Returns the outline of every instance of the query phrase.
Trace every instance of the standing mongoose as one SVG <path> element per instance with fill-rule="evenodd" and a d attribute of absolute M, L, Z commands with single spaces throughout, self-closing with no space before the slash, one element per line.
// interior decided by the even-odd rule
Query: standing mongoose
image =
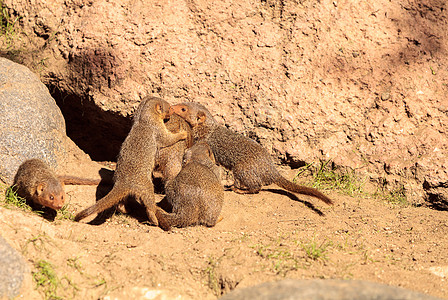
<path fill-rule="evenodd" d="M 114 175 L 114 185 L 111 191 L 92 206 L 78 213 L 75 217 L 75 222 L 83 219 L 92 214 L 101 212 L 117 204 L 129 196 L 134 196 L 139 202 L 145 206 L 147 215 L 149 219 L 154 225 L 158 226 L 158 221 L 155 215 L 156 208 L 154 196 L 154 188 L 152 180 L 152 174 L 155 164 L 155 160 L 158 149 L 172 145 L 178 141 L 187 138 L 187 132 L 181 131 L 175 134 L 168 131 L 163 120 L 169 118 L 170 114 L 170 106 L 168 102 L 159 98 L 149 96 L 142 100 L 134 115 L 132 128 L 122 145 L 118 156 L 116 169 Z"/>
<path fill-rule="evenodd" d="M 204 225 L 210 227 L 214 226 L 217 222 L 222 208 L 224 196 L 224 189 L 220 182 L 219 173 L 219 168 L 215 163 L 213 153 L 207 143 L 203 141 L 197 143 L 187 150 L 184 156 L 183 167 L 177 176 L 166 184 L 166 195 L 167 201 L 171 204 L 173 212 L 168 214 L 160 208 L 157 209 L 157 216 L 160 220 L 159 225 L 163 230 L 170 230 L 172 226 L 177 227 L 185 227 L 193 225 Z"/>
<path fill-rule="evenodd" d="M 301 186 L 291 182 L 282 176 L 277 170 L 269 153 L 259 144 L 253 140 L 230 130 L 223 126 L 219 125 L 208 110 L 201 104 L 191 102 L 187 102 L 172 106 L 172 110 L 177 114 L 185 119 L 192 127 L 194 141 L 200 140 L 204 140 L 210 145 L 216 160 L 219 164 L 232 171 L 234 176 L 234 191 L 240 193 L 256 193 L 260 191 L 263 186 L 274 183 L 282 188 L 292 192 L 316 197 L 328 204 L 333 204 L 331 199 L 316 189 L 309 187 Z"/>
<path fill-rule="evenodd" d="M 159 149 L 155 160 L 155 164 L 154 173 L 160 173 L 164 184 L 169 181 L 175 178 L 180 171 L 182 167 L 182 162 L 185 150 L 191 147 L 193 143 L 192 138 L 191 128 L 189 124 L 182 118 L 176 114 L 172 114 L 169 120 L 165 124 L 166 128 L 172 133 L 176 133 L 180 131 L 186 131 L 188 135 L 185 140 L 181 140 L 174 144 L 170 146 Z"/>
<path fill-rule="evenodd" d="M 64 204 L 65 191 L 64 190 L 64 184 L 97 185 L 101 182 L 99 179 L 87 179 L 70 176 L 57 176 L 41 159 L 30 159 L 22 163 L 19 167 L 14 179 L 13 185 L 18 195 L 35 205 L 45 206 L 56 210 L 61 209 Z"/>

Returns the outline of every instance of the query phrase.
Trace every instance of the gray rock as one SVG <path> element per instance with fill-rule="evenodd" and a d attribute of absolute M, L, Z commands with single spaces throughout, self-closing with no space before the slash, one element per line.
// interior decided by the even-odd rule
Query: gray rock
<path fill-rule="evenodd" d="M 415 299 L 424 300 L 435 300 L 437 298 L 400 288 L 390 286 L 382 284 L 364 281 L 344 280 L 285 280 L 277 282 L 268 282 L 256 286 L 234 291 L 220 298 L 223 300 L 240 300 L 244 299 L 271 300 L 297 300 L 301 299 L 312 300 L 388 300 L 394 299 L 407 300 Z"/>
<path fill-rule="evenodd" d="M 11 183 L 19 166 L 24 160 L 32 158 L 39 158 L 45 161 L 56 170 L 58 164 L 57 155 L 66 152 L 65 147 L 66 143 L 65 122 L 61 112 L 44 84 L 40 82 L 39 78 L 26 67 L 0 57 L 0 179 L 7 183 Z"/>
<path fill-rule="evenodd" d="M 21 289 L 24 282 L 25 274 L 29 272 L 29 269 L 22 256 L 14 249 L 0 236 L 0 299 L 5 299 L 3 298 L 11 299 L 19 295 Z"/>

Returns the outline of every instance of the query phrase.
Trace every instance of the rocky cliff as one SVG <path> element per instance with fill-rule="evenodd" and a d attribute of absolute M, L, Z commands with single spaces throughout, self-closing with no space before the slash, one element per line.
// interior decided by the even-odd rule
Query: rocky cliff
<path fill-rule="evenodd" d="M 331 159 L 335 165 L 356 169 L 359 174 L 393 189 L 402 187 L 411 201 L 417 205 L 426 199 L 438 207 L 446 207 L 448 202 L 448 104 L 447 5 L 443 0 L 317 1 L 233 1 L 177 0 L 169 1 L 69 0 L 39 1 L 3 0 L 3 27 L 12 26 L 14 31 L 3 30 L 1 54 L 33 69 L 47 85 L 64 113 L 69 136 L 96 160 L 113 160 L 130 126 L 129 118 L 141 98 L 147 94 L 162 96 L 172 103 L 187 101 L 198 101 L 208 106 L 220 122 L 259 141 L 281 162 L 296 167 L 314 161 Z"/>

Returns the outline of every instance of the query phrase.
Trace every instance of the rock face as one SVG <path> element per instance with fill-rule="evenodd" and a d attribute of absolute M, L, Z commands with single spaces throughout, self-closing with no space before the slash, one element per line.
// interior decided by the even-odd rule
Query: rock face
<path fill-rule="evenodd" d="M 294 300 L 350 300 L 348 299 L 377 300 L 402 299 L 403 300 L 436 300 L 437 298 L 419 293 L 414 292 L 404 289 L 371 282 L 348 280 L 284 280 L 277 282 L 271 282 L 265 283 L 252 287 L 234 291 L 220 298 L 223 300 L 258 299 L 262 300 L 275 299 L 279 300 L 283 299 Z"/>
<path fill-rule="evenodd" d="M 61 154 L 64 152 L 65 124 L 62 114 L 46 88 L 34 74 L 27 68 L 1 57 L 0 60 L 0 147 L 4 151 L 0 151 L 0 178 L 6 182 L 11 182 L 19 165 L 25 160 L 31 158 L 39 158 L 44 160 L 53 168 L 57 168 L 57 153 Z"/>
<path fill-rule="evenodd" d="M 16 250 L 14 250 L 0 235 L 0 299 L 12 299 L 18 296 L 23 286 L 24 279 L 25 273 L 29 273 L 29 269 L 24 260 L 22 256 L 18 254 Z"/>
<path fill-rule="evenodd" d="M 143 96 L 154 93 L 173 103 L 192 99 L 206 105 L 222 123 L 257 140 L 282 162 L 297 166 L 314 161 L 332 159 L 335 164 L 355 169 L 362 175 L 387 185 L 390 189 L 403 188 L 410 200 L 416 204 L 425 199 L 440 207 L 448 207 L 448 88 L 446 82 L 448 75 L 448 23 L 446 1 L 388 0 L 362 1 L 214 1 L 212 6 L 209 1 L 133 1 L 105 0 L 42 1 L 37 4 L 22 0 L 3 0 L 11 15 L 20 17 L 19 30 L 27 34 L 25 51 L 3 53 L 38 69 L 45 83 L 70 105 L 76 105 L 65 114 L 80 112 L 75 119 L 92 128 L 72 131 L 90 132 L 90 136 L 78 137 L 86 144 L 94 144 L 100 139 L 107 139 L 109 147 L 101 147 L 108 160 L 116 155 L 129 127 L 128 118 Z"/>
<path fill-rule="evenodd" d="M 65 170 L 60 173 L 66 173 L 67 165 L 70 161 L 85 162 L 87 170 L 92 163 L 86 154 L 77 148 L 65 133 L 65 122 L 61 112 L 45 85 L 40 82 L 39 78 L 26 67 L 0 57 L 0 180 L 6 183 L 11 184 L 19 165 L 24 161 L 31 158 L 39 158 L 45 161 L 55 170 Z"/>

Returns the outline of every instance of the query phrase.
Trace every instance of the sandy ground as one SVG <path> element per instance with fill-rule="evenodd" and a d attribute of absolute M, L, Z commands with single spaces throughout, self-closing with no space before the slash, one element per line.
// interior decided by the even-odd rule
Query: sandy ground
<path fill-rule="evenodd" d="M 350 197 L 334 191 L 324 191 L 336 202 L 332 208 L 317 200 L 306 196 L 290 197 L 275 186 L 268 186 L 257 195 L 240 195 L 226 190 L 222 212 L 223 220 L 213 228 L 191 227 L 165 232 L 159 228 L 146 224 L 137 214 L 125 215 L 117 213 L 96 224 L 76 223 L 58 213 L 54 221 L 49 221 L 38 215 L 15 208 L 0 206 L 0 229 L 3 237 L 26 258 L 36 279 L 43 273 L 43 265 L 50 264 L 49 270 L 53 272 L 53 283 L 33 284 L 34 291 L 27 298 L 100 299 L 123 299 L 139 297 L 163 297 L 185 299 L 213 299 L 234 289 L 286 278 L 304 279 L 323 278 L 361 279 L 398 286 L 448 299 L 448 241 L 445 236 L 448 228 L 447 212 L 427 208 L 393 204 L 370 197 Z M 70 212 L 79 211 L 95 202 L 96 186 L 67 186 Z M 286 177 L 293 178 L 294 170 L 282 170 Z"/>

